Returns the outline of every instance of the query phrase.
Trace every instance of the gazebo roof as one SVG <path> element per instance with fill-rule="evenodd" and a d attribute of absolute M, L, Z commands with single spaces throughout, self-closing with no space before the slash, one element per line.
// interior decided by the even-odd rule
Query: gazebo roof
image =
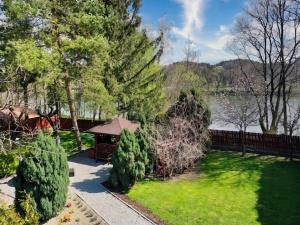
<path fill-rule="evenodd" d="M 134 133 L 140 126 L 140 124 L 136 122 L 130 121 L 120 117 L 116 118 L 101 125 L 96 126 L 88 130 L 87 132 L 95 134 L 104 134 L 117 136 L 121 135 L 122 130 L 124 129 L 128 129 L 129 131 Z"/>

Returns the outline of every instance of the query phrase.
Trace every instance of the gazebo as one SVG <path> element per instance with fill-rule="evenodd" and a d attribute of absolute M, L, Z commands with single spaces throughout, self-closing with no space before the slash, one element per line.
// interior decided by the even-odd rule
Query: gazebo
<path fill-rule="evenodd" d="M 132 132 L 134 133 L 135 132 L 139 129 L 140 125 L 138 122 L 130 121 L 125 119 L 121 117 L 119 117 L 100 125 L 96 126 L 92 128 L 87 131 L 89 133 L 94 134 L 95 138 L 95 144 L 92 156 L 97 160 L 107 160 L 111 159 L 113 151 L 114 151 L 117 145 L 120 138 L 121 133 L 123 129 L 127 129 Z"/>

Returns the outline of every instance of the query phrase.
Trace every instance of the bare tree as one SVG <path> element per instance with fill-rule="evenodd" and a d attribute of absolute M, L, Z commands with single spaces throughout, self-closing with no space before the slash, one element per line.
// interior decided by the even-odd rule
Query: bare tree
<path fill-rule="evenodd" d="M 258 113 L 256 107 L 253 107 L 253 103 L 255 104 L 252 97 L 245 93 L 240 92 L 236 92 L 232 95 L 222 95 L 218 96 L 218 102 L 223 105 L 222 111 L 217 112 L 217 116 L 216 119 L 221 122 L 222 122 L 226 125 L 232 124 L 240 131 L 246 132 L 248 127 L 257 125 Z"/>
<path fill-rule="evenodd" d="M 190 68 L 190 64 L 193 62 L 199 61 L 198 60 L 199 55 L 199 51 L 196 47 L 196 44 L 190 39 L 188 39 L 186 43 L 186 45 L 184 49 L 184 60 L 186 64 L 186 72 L 188 72 Z"/>
<path fill-rule="evenodd" d="M 288 104 L 288 115 L 287 124 L 288 134 L 289 136 L 293 136 L 295 132 L 299 130 L 300 112 L 300 105 L 299 105 L 295 108 Z"/>
<path fill-rule="evenodd" d="M 259 114 L 259 123 L 264 133 L 277 133 L 279 123 L 283 115 L 284 123 L 285 133 L 287 133 L 287 105 L 289 97 L 292 91 L 292 87 L 295 77 L 294 71 L 296 59 L 299 55 L 300 33 L 300 21 L 297 15 L 299 15 L 299 3 L 293 0 L 252 0 L 248 5 L 243 16 L 238 19 L 234 32 L 235 38 L 232 44 L 232 48 L 234 52 L 240 59 L 241 70 L 247 82 L 247 87 L 249 87 L 252 94 L 255 98 Z M 247 59 L 249 63 L 245 63 L 243 59 Z M 249 67 L 246 70 L 245 66 Z"/>

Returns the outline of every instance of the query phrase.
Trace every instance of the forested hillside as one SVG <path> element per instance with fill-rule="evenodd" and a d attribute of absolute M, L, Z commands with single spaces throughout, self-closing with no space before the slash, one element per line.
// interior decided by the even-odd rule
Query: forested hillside
<path fill-rule="evenodd" d="M 250 70 L 255 76 L 256 71 L 253 70 L 252 61 L 248 60 L 240 60 L 236 59 L 234 60 L 223 61 L 217 64 L 213 65 L 206 63 L 188 62 L 184 61 L 178 62 L 165 66 L 164 71 L 166 78 L 165 86 L 167 90 L 176 92 L 176 90 L 181 89 L 186 87 L 184 86 L 194 87 L 210 93 L 217 93 L 226 91 L 230 91 L 233 86 L 235 81 L 239 78 L 243 78 L 243 72 L 247 71 L 247 74 Z M 299 76 L 300 70 L 300 60 L 298 60 L 296 70 L 295 68 L 294 74 Z M 259 68 L 263 66 L 257 62 L 255 67 Z M 199 82 L 195 82 L 196 79 Z"/>

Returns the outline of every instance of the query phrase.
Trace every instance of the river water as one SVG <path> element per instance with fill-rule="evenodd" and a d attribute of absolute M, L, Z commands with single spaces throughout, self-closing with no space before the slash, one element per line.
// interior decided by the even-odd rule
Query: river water
<path fill-rule="evenodd" d="M 212 114 L 212 123 L 209 128 L 212 129 L 221 130 L 234 131 L 238 131 L 238 128 L 231 124 L 227 124 L 217 119 L 217 117 L 220 117 L 220 114 L 224 113 L 224 105 L 217 96 L 210 95 L 205 97 L 206 102 L 207 102 Z M 300 94 L 293 96 L 290 100 L 290 104 L 293 108 L 297 108 L 298 105 L 300 105 Z M 247 128 L 247 132 L 262 133 L 261 129 L 258 123 L 254 126 L 250 126 Z M 246 101 L 254 107 L 256 107 L 255 99 L 254 98 L 249 100 L 249 96 L 244 100 Z M 85 109 L 83 115 L 84 113 L 84 117 L 88 118 L 92 118 L 92 112 L 91 112 L 87 109 Z M 69 116 L 69 112 L 68 107 L 63 107 L 62 111 L 62 115 Z M 283 133 L 283 128 L 281 124 L 279 128 L 279 133 Z M 298 131 L 295 131 L 294 135 L 300 135 L 300 129 L 296 130 Z M 231 98 L 230 101 L 234 101 L 233 100 L 230 96 L 227 98 Z M 299 129 L 300 127 L 300 123 L 298 123 Z"/>
<path fill-rule="evenodd" d="M 207 99 L 208 105 L 212 113 L 212 124 L 210 125 L 210 129 L 222 130 L 233 131 L 238 131 L 238 130 L 235 126 L 231 124 L 227 124 L 217 119 L 220 115 L 220 114 L 224 113 L 224 106 L 220 100 L 221 99 L 216 96 L 208 96 Z M 295 110 L 299 104 L 300 106 L 300 94 L 298 94 L 290 98 L 291 112 L 294 108 Z M 256 125 L 248 127 L 246 132 L 249 132 L 262 133 L 261 129 L 258 123 Z M 295 131 L 294 135 L 300 135 L 300 120 L 298 123 L 298 127 L 299 127 L 297 131 Z M 245 99 L 245 101 L 249 101 L 249 105 L 250 104 L 254 106 L 252 107 L 256 107 L 256 105 L 253 96 L 253 101 L 250 101 Z M 279 133 L 283 133 L 283 128 L 281 124 L 279 128 Z"/>

